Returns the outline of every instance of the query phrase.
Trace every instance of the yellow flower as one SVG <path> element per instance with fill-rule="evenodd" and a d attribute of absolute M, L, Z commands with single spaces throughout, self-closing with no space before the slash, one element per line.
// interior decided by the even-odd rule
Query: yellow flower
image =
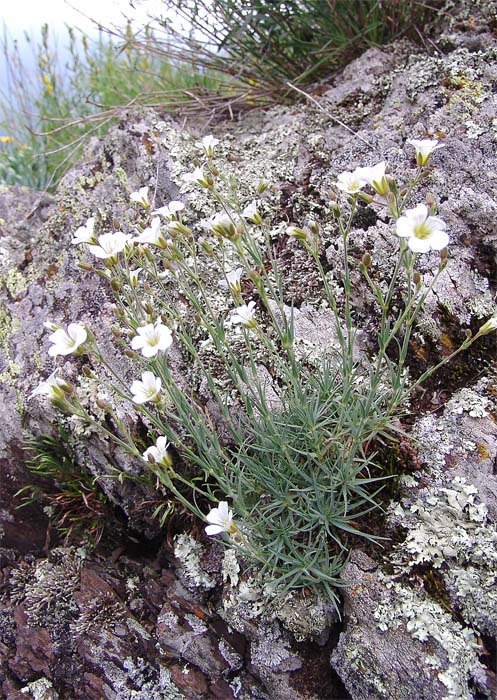
<path fill-rule="evenodd" d="M 51 93 L 53 91 L 53 87 L 50 80 L 50 76 L 44 73 L 42 78 L 45 85 L 45 87 L 47 94 Z"/>
<path fill-rule="evenodd" d="M 2 136 L 0 136 L 0 142 L 3 143 L 8 143 L 12 141 L 13 141 L 13 137 L 6 135 Z"/>

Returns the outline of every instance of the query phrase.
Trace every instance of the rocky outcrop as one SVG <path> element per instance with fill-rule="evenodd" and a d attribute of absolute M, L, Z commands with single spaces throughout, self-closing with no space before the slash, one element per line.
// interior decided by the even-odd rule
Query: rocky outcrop
<path fill-rule="evenodd" d="M 92 141 L 83 161 L 67 174 L 53 198 L 17 189 L 0 189 L 0 469 L 0 519 L 2 530 L 0 557 L 0 686 L 7 700 L 95 698 L 109 700 L 269 698 L 273 700 L 370 700 L 422 698 L 485 698 L 495 693 L 496 576 L 497 459 L 495 340 L 489 335 L 453 366 L 446 368 L 415 398 L 412 437 L 418 455 L 384 522 L 394 544 L 353 553 L 344 574 L 342 621 L 338 621 L 329 602 L 295 594 L 281 603 L 216 545 L 203 542 L 197 525 L 183 515 L 164 532 L 153 517 L 154 486 L 143 478 L 143 464 L 120 453 L 98 434 L 80 435 L 77 423 L 67 424 L 76 459 L 98 478 L 121 542 L 91 552 L 59 544 L 41 504 L 19 510 L 13 494 L 34 479 L 26 469 L 21 436 L 53 432 L 57 414 L 45 404 L 27 397 L 52 370 L 43 321 L 83 321 L 91 327 L 109 359 L 127 381 L 132 379 L 126 361 L 110 342 L 108 329 L 115 319 L 111 296 L 99 279 L 78 269 L 71 233 L 94 214 L 102 230 L 117 219 L 124 229 L 134 229 L 142 216 L 129 199 L 130 192 L 148 184 L 158 206 L 178 196 L 187 201 L 191 225 L 211 213 L 206 198 L 183 186 L 180 175 L 190 169 L 195 129 L 152 112 L 127 114 L 102 142 Z M 332 283 L 339 280 L 340 241 L 326 207 L 328 190 L 340 172 L 386 159 L 398 179 L 412 166 L 405 139 L 443 132 L 444 148 L 437 150 L 432 176 L 421 185 L 419 197 L 432 193 L 451 232 L 448 266 L 428 298 L 413 344 L 412 372 L 459 343 L 468 327 L 474 331 L 494 312 L 497 283 L 496 39 L 494 3 L 467 3 L 445 20 L 435 46 L 426 50 L 403 40 L 382 49 L 370 49 L 331 81 L 317 102 L 248 113 L 241 121 L 217 125 L 221 167 L 234 171 L 248 192 L 262 179 L 276 184 L 267 201 L 279 208 L 274 227 L 311 218 L 321 221 L 323 256 Z M 313 268 L 298 246 L 280 236 L 274 249 L 285 272 L 285 294 L 298 310 L 300 341 L 306 349 L 328 342 L 329 321 L 318 307 L 320 291 Z M 358 261 L 368 249 L 376 279 L 388 279 L 393 243 L 387 212 L 364 207 L 354 223 L 351 256 Z M 364 350 L 376 331 L 371 295 L 358 274 L 353 278 L 355 316 Z M 64 376 L 78 384 L 82 376 L 82 360 L 62 361 Z M 417 258 L 424 284 L 429 284 L 436 259 L 431 255 Z M 172 353 L 175 373 L 187 381 L 183 358 Z M 121 416 L 132 429 L 139 421 L 128 411 Z M 194 538 L 173 539 L 182 530 L 193 531 Z"/>

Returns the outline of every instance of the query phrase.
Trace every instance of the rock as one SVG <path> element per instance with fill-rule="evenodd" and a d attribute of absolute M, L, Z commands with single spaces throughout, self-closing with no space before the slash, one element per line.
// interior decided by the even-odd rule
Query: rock
<path fill-rule="evenodd" d="M 468 672 L 476 680 L 483 669 L 476 663 L 475 668 L 471 665 L 470 639 L 440 606 L 428 601 L 424 593 L 406 589 L 384 587 L 388 577 L 384 577 L 375 562 L 362 552 L 354 552 L 343 572 L 343 578 L 351 583 L 344 591 L 344 609 L 346 627 L 331 658 L 331 662 L 354 700 L 430 700 L 435 697 L 469 697 Z M 411 632 L 422 619 L 424 628 L 417 638 Z M 388 624 L 383 616 L 388 609 L 390 613 Z"/>

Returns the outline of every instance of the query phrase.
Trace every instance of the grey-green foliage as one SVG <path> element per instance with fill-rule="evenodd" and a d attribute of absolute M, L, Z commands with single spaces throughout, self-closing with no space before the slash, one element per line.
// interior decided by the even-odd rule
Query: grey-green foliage
<path fill-rule="evenodd" d="M 246 441 L 233 457 L 235 468 L 228 473 L 236 509 L 246 524 L 252 547 L 263 568 L 287 587 L 337 585 L 339 573 L 347 556 L 347 534 L 360 534 L 352 521 L 377 506 L 374 498 L 379 488 L 377 479 L 370 475 L 378 472 L 373 463 L 373 456 L 365 451 L 369 440 L 387 425 L 389 418 L 363 413 L 366 398 L 359 389 L 346 391 L 340 372 L 327 361 L 307 377 L 303 374 L 282 392 L 280 408 L 265 411 L 246 426 Z"/>

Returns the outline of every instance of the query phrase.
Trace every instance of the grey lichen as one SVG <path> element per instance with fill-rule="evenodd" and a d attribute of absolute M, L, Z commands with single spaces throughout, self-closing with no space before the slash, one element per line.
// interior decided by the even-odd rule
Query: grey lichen
<path fill-rule="evenodd" d="M 59 695 L 55 690 L 50 680 L 46 678 L 41 678 L 30 683 L 19 691 L 24 696 L 26 696 L 26 700 L 59 700 Z"/>
<path fill-rule="evenodd" d="M 497 529 L 488 519 L 488 508 L 478 498 L 477 489 L 463 478 L 457 477 L 446 487 L 435 487 L 424 493 L 407 510 L 397 507 L 395 516 L 400 516 L 400 524 L 410 529 L 403 543 L 396 548 L 391 558 L 398 570 L 407 573 L 420 564 L 429 564 L 435 569 L 439 569 L 453 603 L 467 624 L 478 628 L 486 634 L 495 635 L 497 630 Z"/>
<path fill-rule="evenodd" d="M 210 589 L 214 587 L 215 583 L 201 566 L 200 560 L 204 552 L 203 546 L 191 536 L 187 534 L 180 534 L 175 539 L 174 554 L 179 561 L 187 581 L 192 586 L 205 589 Z"/>
<path fill-rule="evenodd" d="M 402 625 L 412 637 L 428 645 L 426 660 L 436 673 L 439 679 L 448 690 L 443 700 L 466 700 L 472 697 L 468 686 L 471 680 L 480 686 L 486 673 L 478 658 L 478 654 L 482 651 L 475 634 L 473 630 L 458 623 L 437 603 L 430 599 L 421 591 L 416 591 L 385 577 L 385 585 L 389 588 L 391 597 L 387 602 L 380 604 L 374 615 L 379 628 L 386 633 L 390 629 L 397 629 Z"/>
<path fill-rule="evenodd" d="M 21 567 L 13 570 L 11 576 L 12 600 L 23 604 L 30 624 L 52 627 L 57 627 L 58 623 L 76 610 L 73 594 L 79 584 L 80 571 L 84 556 L 84 550 L 72 548 L 58 548 L 51 550 L 49 558 L 37 561 L 30 565 L 25 564 Z"/>

